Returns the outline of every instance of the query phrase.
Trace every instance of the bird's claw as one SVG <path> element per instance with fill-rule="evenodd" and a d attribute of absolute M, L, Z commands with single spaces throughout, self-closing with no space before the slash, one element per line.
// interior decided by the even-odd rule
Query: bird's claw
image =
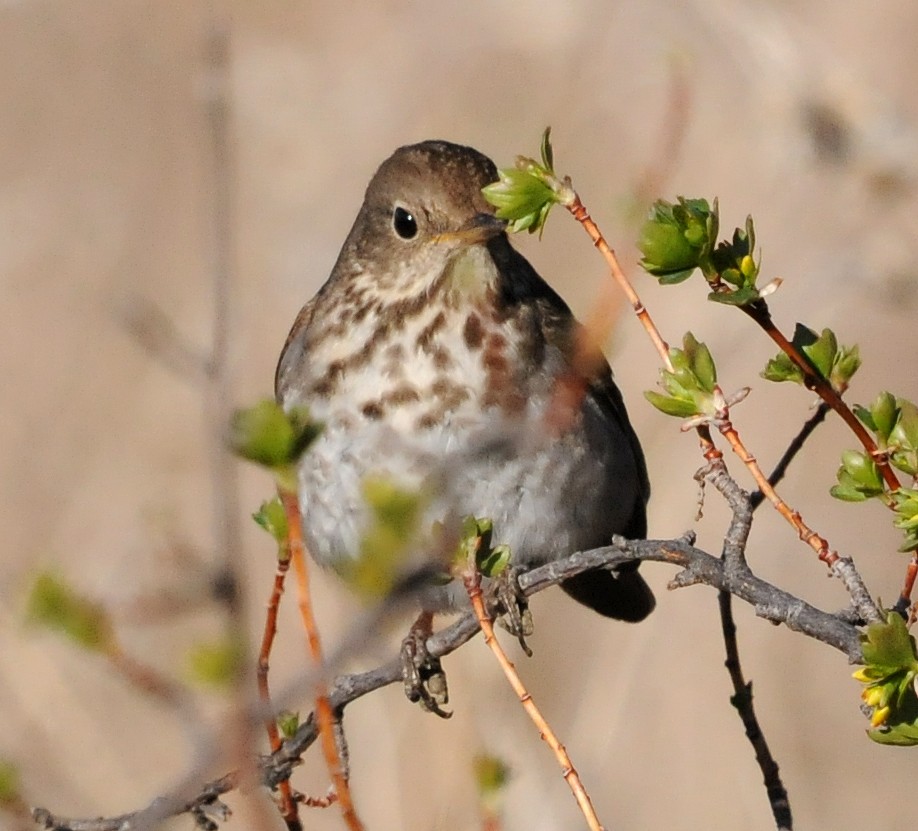
<path fill-rule="evenodd" d="M 534 630 L 532 617 L 527 598 L 522 591 L 519 584 L 519 570 L 510 566 L 500 573 L 492 582 L 494 596 L 501 614 L 497 621 L 502 627 L 516 638 L 524 652 L 529 658 L 533 654 L 525 639 L 532 635 Z"/>
<path fill-rule="evenodd" d="M 400 653 L 405 694 L 410 701 L 420 704 L 423 709 L 444 718 L 452 717 L 452 712 L 444 710 L 442 706 L 448 703 L 448 688 L 446 678 L 439 658 L 431 655 L 427 649 L 426 640 L 430 633 L 429 629 L 415 625 L 402 642 Z"/>

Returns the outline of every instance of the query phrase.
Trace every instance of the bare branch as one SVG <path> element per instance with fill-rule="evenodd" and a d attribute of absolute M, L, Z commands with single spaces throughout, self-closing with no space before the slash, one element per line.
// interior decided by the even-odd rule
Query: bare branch
<path fill-rule="evenodd" d="M 682 569 L 670 583 L 672 588 L 701 584 L 725 591 L 753 605 L 758 615 L 827 644 L 842 652 L 853 664 L 862 661 L 859 631 L 855 626 L 835 615 L 823 611 L 755 576 L 744 563 L 728 567 L 724 561 L 694 547 L 692 534 L 679 539 L 628 541 L 617 537 L 611 546 L 577 553 L 519 576 L 520 587 L 526 595 L 535 594 L 581 572 L 600 567 L 616 567 L 635 560 L 665 562 Z M 160 818 L 208 809 L 224 794 L 238 786 L 239 774 L 234 772 L 208 783 L 190 800 L 162 796 L 147 809 L 118 817 L 79 820 L 59 817 L 40 807 L 32 812 L 36 822 L 48 829 L 83 831 L 129 831 L 138 827 L 141 815 L 148 824 L 151 810 Z M 351 702 L 380 688 L 402 680 L 400 661 L 396 658 L 384 665 L 366 672 L 339 676 L 330 689 L 328 699 L 333 710 L 339 714 Z M 264 784 L 272 788 L 288 778 L 302 755 L 317 739 L 315 720 L 312 714 L 277 752 L 258 760 L 257 767 Z M 473 613 L 469 610 L 447 628 L 433 635 L 427 642 L 431 655 L 441 657 L 458 649 L 480 630 Z M 298 692 L 312 691 L 316 679 L 311 676 L 299 683 Z M 259 708 L 253 708 L 248 717 L 254 723 L 265 717 Z"/>

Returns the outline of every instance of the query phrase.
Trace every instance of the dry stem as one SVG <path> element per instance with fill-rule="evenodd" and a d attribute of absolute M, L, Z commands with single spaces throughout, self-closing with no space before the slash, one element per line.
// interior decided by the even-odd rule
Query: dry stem
<path fill-rule="evenodd" d="M 495 636 L 491 619 L 485 607 L 480 586 L 480 575 L 473 561 L 463 575 L 463 579 L 475 616 L 482 631 L 486 645 L 490 648 L 527 714 L 538 729 L 541 737 L 551 748 L 562 770 L 562 774 L 570 789 L 591 831 L 604 831 L 593 807 L 592 803 L 566 750 L 538 708 L 518 674 L 514 665 L 509 659 Z"/>

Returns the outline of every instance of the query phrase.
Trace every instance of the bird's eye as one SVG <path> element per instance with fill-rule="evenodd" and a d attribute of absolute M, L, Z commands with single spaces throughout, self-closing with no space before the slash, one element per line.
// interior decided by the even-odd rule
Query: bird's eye
<path fill-rule="evenodd" d="M 408 240 L 414 238 L 418 232 L 417 222 L 413 214 L 404 208 L 399 206 L 394 209 L 393 214 L 393 226 L 397 234 L 403 239 Z"/>

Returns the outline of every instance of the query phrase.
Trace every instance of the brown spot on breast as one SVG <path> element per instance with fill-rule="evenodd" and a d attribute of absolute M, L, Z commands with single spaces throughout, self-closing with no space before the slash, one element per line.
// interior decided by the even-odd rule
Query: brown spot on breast
<path fill-rule="evenodd" d="M 361 411 L 364 416 L 372 420 L 379 420 L 383 417 L 384 411 L 382 404 L 379 402 L 367 402 L 360 407 Z"/>
<path fill-rule="evenodd" d="M 416 388 L 409 384 L 405 383 L 398 386 L 381 396 L 380 402 L 384 405 L 401 405 L 413 402 L 420 401 L 420 395 Z"/>
<path fill-rule="evenodd" d="M 416 344 L 418 348 L 425 352 L 430 353 L 434 347 L 433 342 L 434 336 L 445 326 L 446 320 L 445 315 L 441 310 L 428 325 L 424 327 L 418 335 L 416 340 Z"/>
<path fill-rule="evenodd" d="M 427 413 L 418 418 L 416 425 L 417 429 L 421 430 L 430 429 L 436 426 L 439 422 L 439 420 L 435 414 L 431 413 Z"/>
<path fill-rule="evenodd" d="M 440 379 L 435 381 L 431 388 L 431 393 L 441 402 L 437 412 L 442 415 L 446 412 L 455 408 L 470 397 L 470 392 L 468 387 L 454 383 L 446 379 Z"/>
<path fill-rule="evenodd" d="M 493 333 L 487 339 L 482 357 L 482 361 L 485 371 L 485 391 L 481 402 L 486 406 L 497 406 L 509 413 L 518 414 L 526 407 L 526 396 L 519 388 L 511 372 L 507 354 L 507 341 L 501 334 Z"/>
<path fill-rule="evenodd" d="M 484 337 L 484 331 L 480 317 L 473 312 L 468 315 L 463 328 L 463 337 L 467 346 L 471 349 L 477 349 L 481 347 Z"/>
<path fill-rule="evenodd" d="M 434 366 L 439 370 L 444 370 L 450 368 L 454 363 L 449 351 L 440 345 L 436 345 L 431 348 L 431 356 Z"/>
<path fill-rule="evenodd" d="M 487 340 L 482 360 L 485 368 L 489 373 L 502 373 L 506 374 L 508 371 L 508 363 L 505 355 L 506 341 L 502 335 L 494 333 L 490 335 Z"/>

